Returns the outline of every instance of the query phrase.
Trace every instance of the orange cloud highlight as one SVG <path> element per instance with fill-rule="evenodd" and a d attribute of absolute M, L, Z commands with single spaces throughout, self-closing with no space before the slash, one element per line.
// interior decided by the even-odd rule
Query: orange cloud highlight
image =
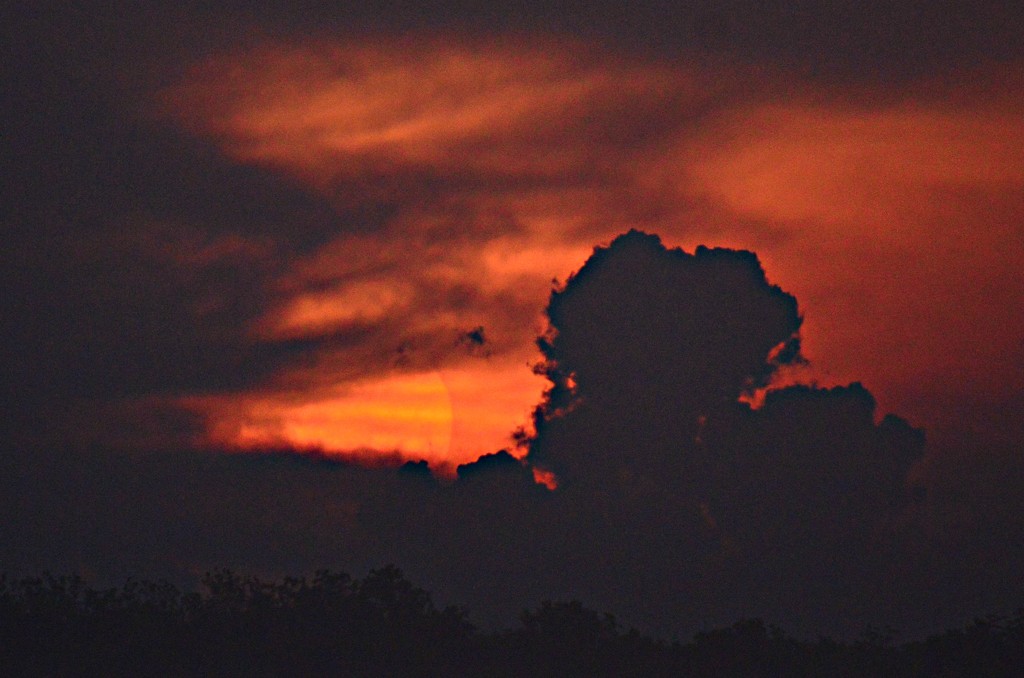
<path fill-rule="evenodd" d="M 392 376 L 349 384 L 342 388 L 298 394 L 280 393 L 251 394 L 242 397 L 199 401 L 194 403 L 212 415 L 211 435 L 215 442 L 245 448 L 256 448 L 286 445 L 321 449 L 325 452 L 354 454 L 364 450 L 400 453 L 435 461 L 448 459 L 453 418 L 450 396 L 444 382 L 437 373 Z"/>
<path fill-rule="evenodd" d="M 494 171 L 554 176 L 575 169 L 585 147 L 566 154 L 551 134 L 584 109 L 595 114 L 594 131 L 600 133 L 601 118 L 615 111 L 608 104 L 658 96 L 678 96 L 681 83 L 678 74 L 646 66 L 596 61 L 584 44 L 535 44 L 529 47 L 500 41 L 477 44 L 425 40 L 394 45 L 277 45 L 210 61 L 195 69 L 189 82 L 169 92 L 166 98 L 176 117 L 221 140 L 226 151 L 241 159 L 268 162 L 294 169 L 316 185 L 326 187 L 335 181 L 404 166 L 446 166 L 460 171 Z M 697 90 L 689 84 L 690 96 L 698 98 Z M 531 152 L 522 154 L 524 143 Z"/>
<path fill-rule="evenodd" d="M 309 335 L 327 331 L 335 327 L 353 324 L 374 322 L 400 310 L 409 301 L 411 290 L 396 281 L 381 282 L 359 281 L 354 283 L 339 285 L 330 290 L 300 293 L 289 300 L 274 317 L 267 320 L 269 335 L 280 337 Z"/>

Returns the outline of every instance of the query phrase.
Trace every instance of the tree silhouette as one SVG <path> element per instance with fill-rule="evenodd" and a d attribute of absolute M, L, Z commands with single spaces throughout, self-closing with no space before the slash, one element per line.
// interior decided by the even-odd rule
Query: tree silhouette
<path fill-rule="evenodd" d="M 696 634 L 691 643 L 664 643 L 622 628 L 611 615 L 598 613 L 578 602 L 544 602 L 536 609 L 523 611 L 518 628 L 484 635 L 466 622 L 464 610 L 437 609 L 426 592 L 408 581 L 396 567 L 373 570 L 362 580 L 323 570 L 313 576 L 267 581 L 222 569 L 205 576 L 202 592 L 185 593 L 164 582 L 129 581 L 119 589 L 96 590 L 79 577 L 43 576 L 12 581 L 0 577 L 0 674 L 24 676 L 270 676 L 293 675 L 399 676 L 811 676 L 1017 676 L 1024 661 L 1024 608 L 1012 616 L 980 618 L 964 628 L 901 645 L 893 643 L 893 632 L 868 628 L 860 640 L 848 645 L 824 638 L 813 642 L 797 640 L 755 618 Z"/>

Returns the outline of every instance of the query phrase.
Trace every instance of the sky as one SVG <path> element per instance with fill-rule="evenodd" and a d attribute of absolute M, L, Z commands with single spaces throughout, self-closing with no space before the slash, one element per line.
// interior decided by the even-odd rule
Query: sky
<path fill-rule="evenodd" d="M 0 570 L 79 569 L 100 578 L 135 572 L 186 578 L 221 563 L 270 572 L 332 564 L 352 569 L 396 561 L 431 588 L 499 618 L 531 596 L 582 596 L 665 633 L 755 612 L 808 629 L 827 622 L 823 602 L 868 600 L 849 623 L 897 620 L 918 631 L 1020 601 L 1019 493 L 1024 487 L 1024 135 L 1022 11 L 1005 2 L 787 3 L 490 3 L 443 0 L 432 3 L 218 3 L 53 4 L 4 8 L 2 328 L 6 535 Z M 833 511 L 794 490 L 834 476 L 848 479 L 827 496 L 856 496 L 826 522 L 793 516 L 768 525 L 741 506 L 770 506 L 777 516 Z M 834 415 L 859 431 L 852 449 L 825 431 L 794 438 L 787 416 L 813 428 Z M 640 602 L 666 585 L 639 571 L 696 582 L 652 611 Z M 876 555 L 827 564 L 822 555 L 842 535 Z M 756 593 L 766 581 L 785 593 L 819 579 L 793 603 Z M 806 546 L 806 568 L 786 565 L 783 544 Z M 908 577 L 917 582 L 905 603 L 884 602 Z M 781 330 L 767 308 L 793 298 Z M 756 252 L 756 261 L 715 252 L 699 246 Z M 774 562 L 763 582 L 742 567 Z M 866 488 L 889 483 L 905 489 L 890 496 Z M 720 461 L 697 463 L 704 444 Z M 774 493 L 743 494 L 761 481 Z"/>

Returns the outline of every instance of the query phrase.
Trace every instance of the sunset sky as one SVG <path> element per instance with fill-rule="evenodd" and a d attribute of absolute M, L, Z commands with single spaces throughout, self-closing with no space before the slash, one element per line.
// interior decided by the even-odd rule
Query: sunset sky
<path fill-rule="evenodd" d="M 667 248 L 725 247 L 755 252 L 769 282 L 797 298 L 803 363 L 776 371 L 773 386 L 862 384 L 876 399 L 875 421 L 892 412 L 925 431 L 928 448 L 909 473 L 951 493 L 984 491 L 975 504 L 928 509 L 942 526 L 963 526 L 1021 488 L 1024 429 L 1024 13 L 1009 2 L 797 2 L 488 3 L 441 0 L 430 4 L 287 2 L 252 10 L 248 3 L 132 3 L 101 9 L 45 3 L 3 11 L 3 66 L 2 322 L 5 464 L 22 469 L 37 449 L 74 450 L 79 465 L 95 448 L 122 458 L 218 457 L 226 452 L 291 450 L 378 466 L 425 459 L 438 477 L 454 478 L 457 466 L 505 449 L 522 458 L 513 435 L 534 433 L 532 415 L 550 384 L 538 368 L 550 297 L 600 247 L 632 229 L 658 235 Z M 11 567 L 107 562 L 87 547 L 61 553 L 43 536 L 9 557 Z M 5 489 L 5 507 L 34 492 L 35 470 Z"/>
<path fill-rule="evenodd" d="M 300 256 L 271 283 L 273 297 L 250 330 L 258 340 L 330 339 L 300 371 L 282 370 L 256 388 L 228 395 L 204 413 L 226 443 L 272 439 L 333 449 L 394 448 L 409 456 L 462 463 L 508 444 L 507 436 L 537 402 L 543 384 L 528 373 L 550 282 L 579 267 L 591 248 L 632 227 L 659 234 L 671 245 L 713 244 L 755 250 L 773 281 L 801 299 L 809 370 L 799 377 L 828 385 L 860 379 L 880 396 L 882 406 L 931 429 L 955 428 L 960 408 L 1005 401 L 1021 390 L 1022 348 L 1024 135 L 1020 66 L 995 63 L 912 80 L 893 90 L 815 82 L 778 67 L 610 54 L 593 41 L 545 36 L 491 40 L 413 35 L 395 39 L 273 41 L 207 58 L 158 95 L 159 115 L 211 142 L 230 159 L 283 173 L 338 210 L 369 214 Z M 459 338 L 478 325 L 486 341 L 478 346 Z M 992 86 L 965 97 L 980 79 Z"/>

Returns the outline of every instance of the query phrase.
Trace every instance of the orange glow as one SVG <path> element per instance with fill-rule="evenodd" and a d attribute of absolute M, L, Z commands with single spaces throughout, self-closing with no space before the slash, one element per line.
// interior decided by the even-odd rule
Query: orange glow
<path fill-rule="evenodd" d="M 772 282 L 795 294 L 805 315 L 804 348 L 812 366 L 780 376 L 781 381 L 817 379 L 823 386 L 860 379 L 877 395 L 882 410 L 896 410 L 923 424 L 943 416 L 943 393 L 970 381 L 979 393 L 1004 395 L 1020 388 L 1011 378 L 1020 359 L 1020 308 L 1024 306 L 1024 200 L 1024 106 L 998 89 L 1020 81 L 1018 66 L 991 67 L 992 95 L 967 99 L 945 96 L 960 85 L 928 83 L 897 100 L 883 92 L 825 90 L 783 74 L 650 61 L 626 62 L 580 44 L 408 40 L 392 44 L 268 45 L 248 53 L 214 56 L 164 95 L 164 113 L 217 143 L 232 158 L 275 168 L 301 179 L 344 210 L 360 204 L 393 206 L 381 229 L 345 231 L 301 259 L 279 280 L 282 299 L 255 330 L 272 338 L 312 337 L 356 327 L 370 337 L 354 348 L 330 349 L 313 368 L 279 375 L 283 395 L 254 390 L 205 409 L 220 440 L 277 439 L 335 450 L 373 448 L 457 464 L 509 445 L 510 431 L 527 421 L 544 385 L 530 370 L 551 281 L 579 268 L 594 246 L 633 226 L 659 233 L 669 246 L 718 245 L 756 250 Z M 461 332 L 484 326 L 488 343 L 474 348 L 458 342 Z"/>
<path fill-rule="evenodd" d="M 357 382 L 345 388 L 304 394 L 297 398 L 286 394 L 255 394 L 237 401 L 215 403 L 212 437 L 216 442 L 244 448 L 258 448 L 279 445 L 320 448 L 325 452 L 348 453 L 368 449 L 400 453 L 404 456 L 434 460 L 446 460 L 451 442 L 452 410 L 448 391 L 438 373 L 399 375 L 379 380 Z"/>
<path fill-rule="evenodd" d="M 534 482 L 543 486 L 552 491 L 558 488 L 557 478 L 553 472 L 535 467 L 532 467 Z"/>
<path fill-rule="evenodd" d="M 510 445 L 515 428 L 528 425 L 531 405 L 539 401 L 544 383 L 523 365 L 509 365 L 502 369 L 469 367 L 441 372 L 395 375 L 359 381 L 344 388 L 313 389 L 304 393 L 251 394 L 240 398 L 192 399 L 186 403 L 209 414 L 211 442 L 246 449 L 286 446 L 317 449 L 329 454 L 360 456 L 374 450 L 412 460 L 424 459 L 443 472 L 445 467 L 473 461 L 481 455 Z"/>
<path fill-rule="evenodd" d="M 530 417 L 533 408 L 541 399 L 545 381 L 533 373 L 526 362 L 511 361 L 503 365 L 467 365 L 459 369 L 446 369 L 441 374 L 451 396 L 453 411 L 452 445 L 447 458 L 454 464 L 475 460 L 482 454 L 495 452 L 512 445 L 512 432 L 521 426 L 529 433 L 533 433 Z"/>
<path fill-rule="evenodd" d="M 824 224 L 848 226 L 857 221 L 870 230 L 870 236 L 888 241 L 913 242 L 920 233 L 893 227 L 894 206 L 941 213 L 942 206 L 927 203 L 936 188 L 966 184 L 983 189 L 1010 188 L 1024 184 L 1024 131 L 1019 114 L 1000 110 L 962 111 L 927 110 L 916 104 L 875 110 L 835 110 L 809 105 L 787 105 L 740 112 L 730 121 L 731 139 L 705 151 L 709 154 L 692 166 L 698 190 L 713 195 L 732 211 L 754 217 L 791 221 L 812 220 Z M 915 227 L 923 225 L 900 219 L 904 226 Z M 844 238 L 851 235 L 846 227 L 837 231 Z"/>
<path fill-rule="evenodd" d="M 411 295 L 411 290 L 392 280 L 386 283 L 374 282 L 357 282 L 326 291 L 300 294 L 291 299 L 276 318 L 268 320 L 270 335 L 279 337 L 297 336 L 324 331 L 344 324 L 376 321 L 401 308 Z"/>

